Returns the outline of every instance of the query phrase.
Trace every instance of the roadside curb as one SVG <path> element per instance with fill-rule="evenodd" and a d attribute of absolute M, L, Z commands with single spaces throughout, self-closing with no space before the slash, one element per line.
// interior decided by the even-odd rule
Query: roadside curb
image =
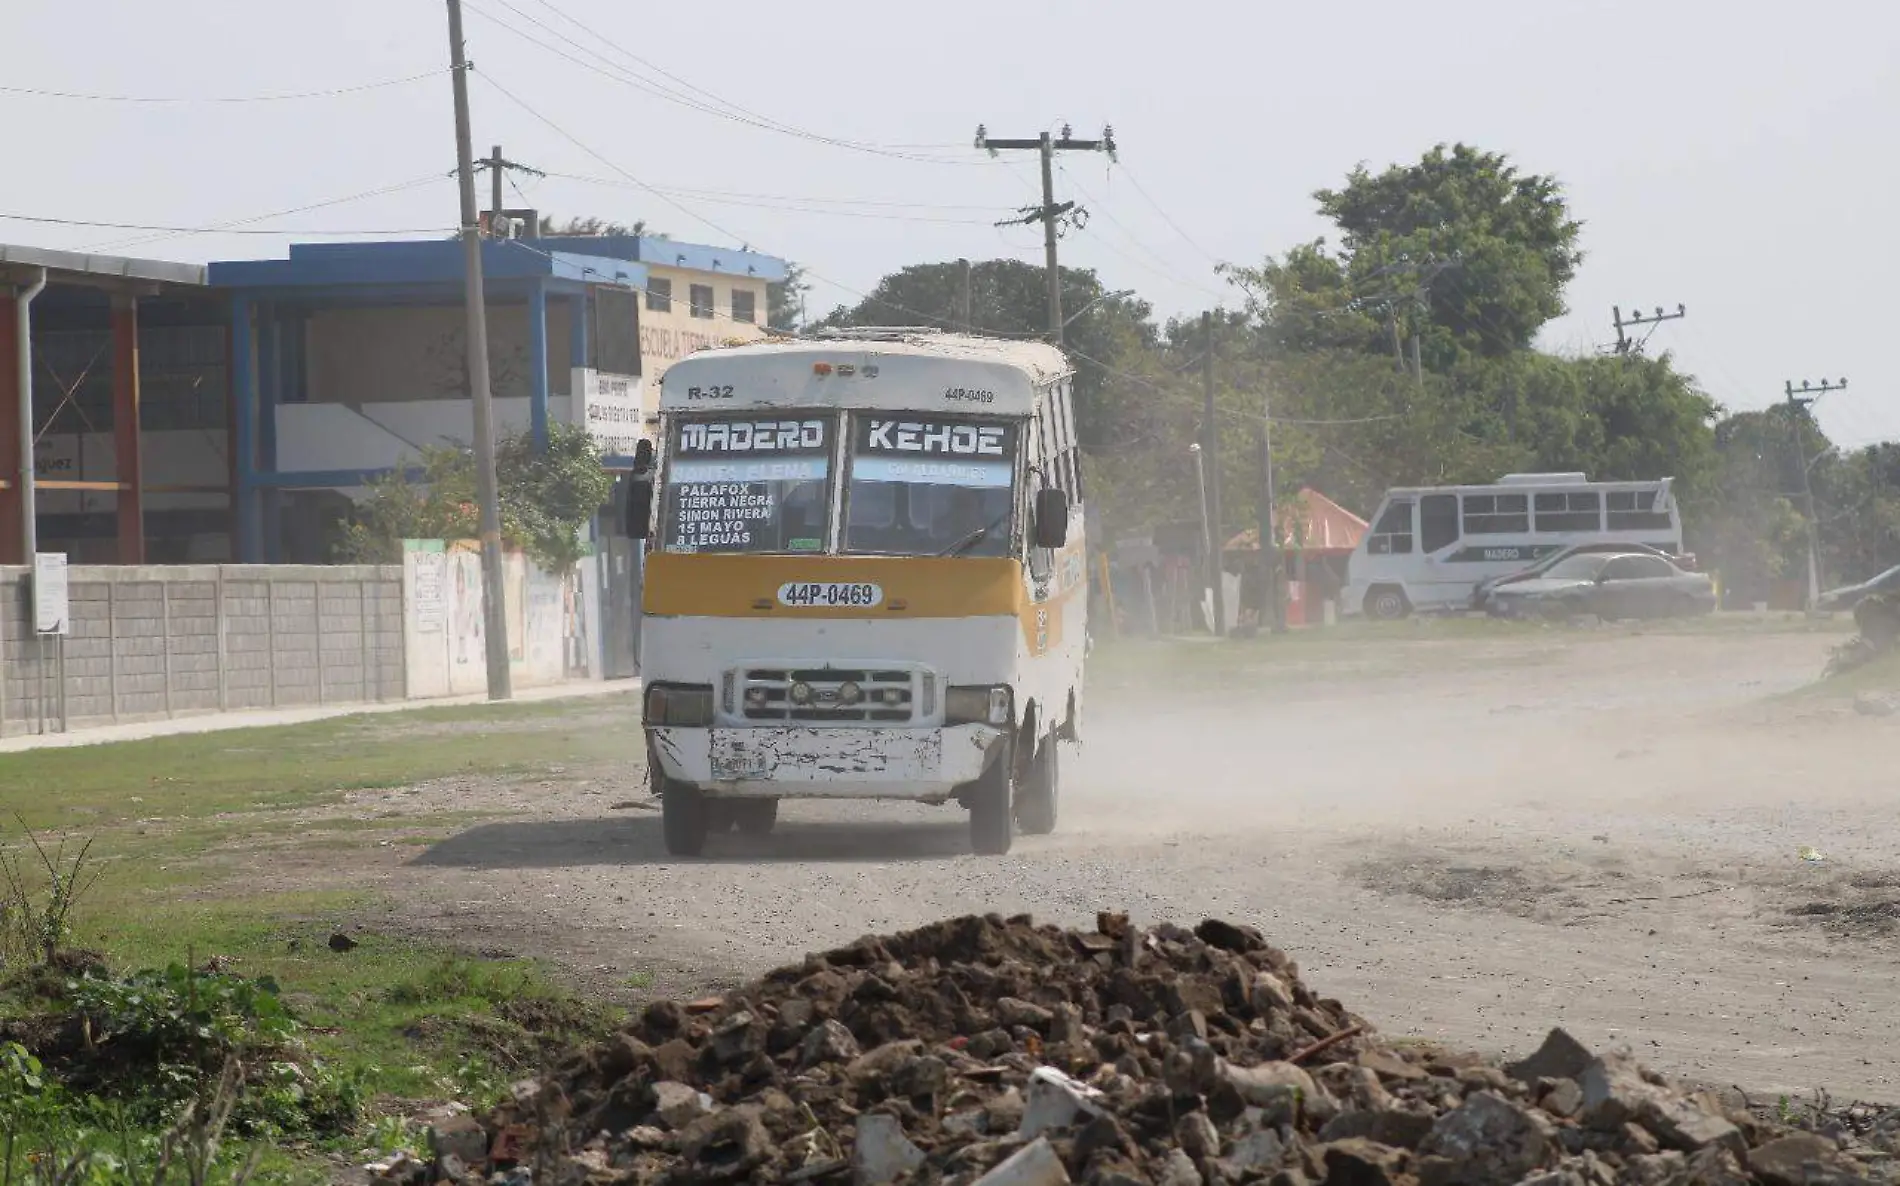
<path fill-rule="evenodd" d="M 70 733 L 30 734 L 0 738 L 0 754 L 80 747 L 243 729 L 300 724 L 351 716 L 388 714 L 434 708 L 478 705 L 488 703 L 485 693 L 451 697 L 219 713 L 82 728 Z M 578 682 L 521 690 L 508 703 L 518 704 L 636 694 L 642 684 L 638 679 Z"/>

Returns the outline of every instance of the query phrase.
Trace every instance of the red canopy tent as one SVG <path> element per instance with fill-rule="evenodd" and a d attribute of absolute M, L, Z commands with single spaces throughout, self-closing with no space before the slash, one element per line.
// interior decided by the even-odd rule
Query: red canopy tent
<path fill-rule="evenodd" d="M 1290 626 L 1306 622 L 1309 604 L 1334 595 L 1344 585 L 1346 561 L 1368 529 L 1368 522 L 1311 488 L 1302 488 L 1292 503 L 1276 508 L 1275 528 L 1283 544 L 1283 572 L 1288 575 L 1286 616 Z M 1224 553 L 1257 553 L 1260 547 L 1258 527 L 1236 534 L 1225 543 Z"/>

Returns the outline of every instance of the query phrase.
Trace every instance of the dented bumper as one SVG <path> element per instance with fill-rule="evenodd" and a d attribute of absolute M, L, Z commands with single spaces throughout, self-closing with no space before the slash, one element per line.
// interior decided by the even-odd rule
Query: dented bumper
<path fill-rule="evenodd" d="M 976 780 L 1005 747 L 1006 729 L 979 724 L 930 728 L 849 728 L 775 727 L 703 728 L 655 727 L 646 729 L 654 756 L 668 777 L 721 796 L 746 797 L 900 799 L 922 801 L 945 801 L 959 786 Z"/>

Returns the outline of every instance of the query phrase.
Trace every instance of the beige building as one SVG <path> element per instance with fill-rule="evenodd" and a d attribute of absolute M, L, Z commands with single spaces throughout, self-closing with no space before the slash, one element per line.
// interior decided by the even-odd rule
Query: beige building
<path fill-rule="evenodd" d="M 750 253 L 727 251 L 642 237 L 639 256 L 647 271 L 646 288 L 638 316 L 645 416 L 649 428 L 657 424 L 660 379 L 672 363 L 692 353 L 717 346 L 754 341 L 765 336 L 769 304 L 768 285 L 785 277 L 783 261 Z"/>

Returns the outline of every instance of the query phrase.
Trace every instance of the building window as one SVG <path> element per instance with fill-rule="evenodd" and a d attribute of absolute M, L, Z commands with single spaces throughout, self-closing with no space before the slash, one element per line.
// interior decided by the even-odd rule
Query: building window
<path fill-rule="evenodd" d="M 714 290 L 711 285 L 695 285 L 690 285 L 690 313 L 693 318 L 710 319 L 715 316 Z"/>
<path fill-rule="evenodd" d="M 646 308 L 651 312 L 667 313 L 672 310 L 672 283 L 670 279 L 657 278 L 649 276 L 646 290 Z"/>
<path fill-rule="evenodd" d="M 735 288 L 732 293 L 732 317 L 734 321 L 750 324 L 756 322 L 756 296 L 752 291 Z"/>

